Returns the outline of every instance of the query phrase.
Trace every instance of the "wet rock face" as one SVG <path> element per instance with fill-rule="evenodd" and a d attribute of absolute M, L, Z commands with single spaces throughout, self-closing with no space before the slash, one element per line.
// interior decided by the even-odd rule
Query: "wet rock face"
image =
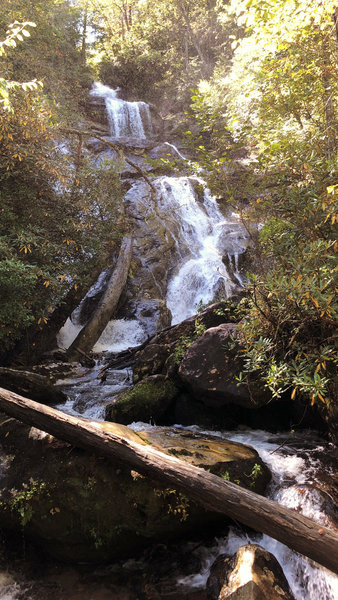
<path fill-rule="evenodd" d="M 239 549 L 235 556 L 229 558 L 223 555 L 218 558 L 212 567 L 207 584 L 207 600 L 294 600 L 287 581 L 279 564 L 275 557 L 258 545 L 246 545 Z"/>
<path fill-rule="evenodd" d="M 0 528 L 9 533 L 24 533 L 37 542 L 51 555 L 70 562 L 97 562 L 131 556 L 140 548 L 157 542 L 166 543 L 198 529 L 199 536 L 206 532 L 211 523 L 218 521 L 219 516 L 209 513 L 193 504 L 183 495 L 133 471 L 112 460 L 73 447 L 39 431 L 4 416 L 0 426 L 0 439 L 3 449 L 3 464 L 2 491 L 0 505 Z M 110 423 L 96 422 L 96 426 L 143 445 L 151 444 L 160 450 L 221 475 L 225 471 L 250 483 L 251 464 L 258 464 L 259 459 L 255 451 L 247 446 L 195 436 L 189 437 L 188 432 L 171 431 L 158 429 L 154 432 L 143 431 L 138 434 L 121 425 Z M 265 479 L 265 485 L 269 475 L 267 469 L 261 482 L 256 478 L 257 492 Z M 237 476 L 239 468 L 243 474 Z"/>
<path fill-rule="evenodd" d="M 263 405 L 271 398 L 257 382 L 249 381 L 249 386 L 237 384 L 236 378 L 242 369 L 242 362 L 237 355 L 238 349 L 233 341 L 238 336 L 236 324 L 226 323 L 209 329 L 193 343 L 187 351 L 180 365 L 178 373 L 181 380 L 195 396 L 203 401 L 207 406 L 216 407 L 231 403 L 250 408 L 258 407 Z"/>
<path fill-rule="evenodd" d="M 152 299 L 142 299 L 138 302 L 132 301 L 127 302 L 119 312 L 119 317 L 133 318 L 137 319 L 142 325 L 148 336 L 150 336 L 171 325 L 171 313 L 163 300 L 155 298 Z"/>
<path fill-rule="evenodd" d="M 128 290 L 129 298 L 135 301 L 141 301 L 154 298 L 164 299 L 166 295 L 167 284 L 172 265 L 178 261 L 178 251 L 171 230 L 175 225 L 173 216 L 169 215 L 166 220 L 159 216 L 156 201 L 152 198 L 151 191 L 148 184 L 142 180 L 134 184 L 125 197 L 125 205 L 127 214 L 132 220 L 134 227 L 134 267 Z"/>

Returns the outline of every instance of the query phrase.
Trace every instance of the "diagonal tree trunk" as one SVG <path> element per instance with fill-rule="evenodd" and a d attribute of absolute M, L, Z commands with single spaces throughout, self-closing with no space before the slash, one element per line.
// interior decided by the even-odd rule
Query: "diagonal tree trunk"
<path fill-rule="evenodd" d="M 284 507 L 272 501 L 174 457 L 165 454 L 148 445 L 142 445 L 106 430 L 103 423 L 84 420 L 45 406 L 0 387 L 0 409 L 9 415 L 77 446 L 83 447 L 113 458 L 144 474 L 149 475 L 159 481 L 183 491 L 188 497 L 209 510 L 226 515 L 258 531 L 269 535 L 338 574 L 338 534 L 305 517 L 293 510 Z"/>
<path fill-rule="evenodd" d="M 123 239 L 117 263 L 113 272 L 107 284 L 107 288 L 100 301 L 96 309 L 87 323 L 80 332 L 69 348 L 67 354 L 69 360 L 74 361 L 79 360 L 82 355 L 86 355 L 91 350 L 110 320 L 116 308 L 122 292 L 126 283 L 132 255 L 133 240 L 131 234 Z"/>

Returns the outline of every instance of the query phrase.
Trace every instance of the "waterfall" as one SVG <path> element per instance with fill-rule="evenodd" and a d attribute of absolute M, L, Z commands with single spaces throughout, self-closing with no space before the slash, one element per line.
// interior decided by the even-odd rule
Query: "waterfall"
<path fill-rule="evenodd" d="M 164 176 L 154 179 L 156 196 L 153 202 L 149 195 L 143 196 L 138 182 L 126 193 L 125 200 L 134 214 L 143 214 L 148 210 L 147 216 L 153 223 L 156 218 L 159 229 L 165 225 L 165 236 L 174 240 L 176 252 L 170 271 L 167 285 L 161 281 L 150 271 L 157 289 L 158 298 L 162 298 L 163 288 L 166 303 L 172 314 L 172 324 L 178 323 L 196 313 L 200 305 L 210 303 L 216 296 L 229 297 L 241 284 L 241 278 L 238 272 L 238 258 L 246 249 L 248 242 L 248 235 L 238 218 L 234 213 L 225 218 L 201 177 L 174 177 Z M 93 349 L 97 352 L 107 351 L 118 352 L 141 343 L 146 337 L 145 330 L 137 320 L 120 320 L 117 328 L 110 322 Z M 105 283 L 105 273 L 103 273 L 58 334 L 58 346 L 64 348 L 68 348 L 79 332 L 84 324 L 81 318 L 81 309 L 87 298 L 95 295 Z M 160 245 L 156 259 L 156 267 L 161 261 L 161 257 L 166 251 L 165 241 L 156 240 Z M 223 261 L 223 256 L 229 256 L 229 262 L 236 279 L 231 277 Z M 140 234 L 149 238 L 152 234 L 145 228 Z M 148 257 L 139 254 L 137 258 L 144 263 Z"/>
<path fill-rule="evenodd" d="M 131 215 L 135 220 L 135 229 L 140 228 L 141 248 L 145 247 L 145 251 L 137 257 L 143 269 L 150 250 L 155 247 L 150 263 L 157 265 L 170 245 L 158 245 L 149 239 L 154 230 L 153 224 L 156 218 L 164 231 L 164 238 L 172 240 L 174 248 L 170 257 L 174 257 L 165 286 L 159 286 L 158 277 L 154 284 L 166 290 L 166 302 L 173 315 L 174 324 L 196 313 L 199 303 L 205 304 L 213 300 L 217 294 L 229 297 L 236 289 L 236 280 L 241 286 L 240 259 L 248 244 L 248 235 L 236 213 L 224 216 L 201 178 L 197 176 L 163 177 L 152 179 L 157 194 L 150 195 L 148 186 L 142 181 L 136 182 L 126 194 L 125 201 Z M 294 508 L 323 524 L 333 526 L 329 518 L 331 507 L 330 500 L 316 486 L 318 475 L 323 469 L 330 445 L 312 438 L 310 447 L 305 433 L 299 440 L 300 445 L 289 445 L 277 434 L 261 431 L 241 431 L 235 432 L 208 432 L 215 436 L 251 445 L 256 448 L 264 462 L 270 467 L 273 476 L 269 497 L 282 504 Z M 284 570 L 296 600 L 334 600 L 338 591 L 338 579 L 332 574 L 266 535 L 244 532 L 233 527 L 226 538 L 219 537 L 212 548 L 200 546 L 200 551 L 205 557 L 205 568 L 200 572 L 185 578 L 180 584 L 202 588 L 205 584 L 213 561 L 221 553 L 233 554 L 244 543 L 258 543 L 276 556 Z M 105 407 L 118 392 L 130 386 L 132 376 L 129 369 L 109 369 L 105 385 L 98 385 L 97 375 L 100 368 L 98 363 L 92 373 L 85 370 L 76 378 L 62 381 L 63 388 L 69 395 L 69 402 L 60 409 L 73 414 L 80 414 L 88 418 L 103 418 Z M 141 102 L 130 103 L 117 98 L 118 91 L 96 83 L 91 95 L 104 99 L 107 109 L 112 137 L 134 136 L 143 140 L 151 131 L 149 107 Z M 132 314 L 134 318 L 118 319 L 110 322 L 93 349 L 98 352 L 106 351 L 117 352 L 142 342 L 147 335 L 136 314 Z M 76 310 L 59 335 L 59 346 L 67 347 L 81 327 L 81 310 Z M 105 282 L 103 274 L 86 296 L 93 297 Z M 145 429 L 148 425 L 138 423 L 131 425 L 134 430 Z M 194 426 L 181 429 L 203 431 Z M 156 280 L 155 275 L 147 264 L 150 275 Z M 222 260 L 227 257 L 228 270 Z M 174 146 L 168 144 L 175 152 L 180 153 Z"/>
<path fill-rule="evenodd" d="M 170 212 L 175 215 L 178 228 L 176 235 L 176 242 L 179 247 L 180 254 L 185 256 L 176 267 L 174 275 L 169 282 L 166 301 L 168 307 L 172 313 L 174 325 L 196 313 L 199 305 L 208 303 L 213 300 L 217 292 L 224 297 L 229 297 L 236 287 L 229 275 L 222 259 L 226 249 L 228 253 L 237 256 L 246 249 L 247 241 L 247 235 L 243 228 L 234 215 L 227 219 L 221 213 L 215 200 L 211 195 L 203 180 L 198 177 L 182 177 L 178 178 L 168 177 L 162 177 L 156 182 L 156 186 L 159 191 L 159 210 L 163 210 L 164 214 Z"/>
<path fill-rule="evenodd" d="M 123 138 L 132 138 L 145 139 L 152 134 L 152 125 L 149 107 L 145 102 L 128 102 L 118 98 L 119 88 L 113 89 L 98 82 L 95 82 L 90 93 L 92 97 L 103 98 L 106 107 L 110 130 L 110 136 L 116 139 Z"/>

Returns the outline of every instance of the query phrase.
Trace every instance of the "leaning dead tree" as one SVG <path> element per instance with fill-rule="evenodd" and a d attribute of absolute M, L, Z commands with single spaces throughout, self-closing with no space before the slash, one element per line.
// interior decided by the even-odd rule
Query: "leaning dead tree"
<path fill-rule="evenodd" d="M 338 574 L 338 534 L 301 515 L 295 511 L 284 507 L 251 491 L 245 489 L 179 459 L 163 453 L 148 445 L 142 445 L 101 428 L 99 422 L 86 421 L 45 406 L 4 389 L 0 387 L 0 409 L 11 416 L 73 444 L 115 459 L 131 468 L 184 492 L 188 497 L 209 510 L 225 515 L 242 523 L 257 531 L 269 535 Z"/>
<path fill-rule="evenodd" d="M 69 348 L 67 352 L 68 359 L 71 361 L 79 360 L 83 355 L 87 355 L 91 350 L 110 320 L 116 308 L 122 292 L 126 283 L 132 256 L 133 240 L 131 235 L 124 237 L 122 242 L 118 259 L 114 270 L 108 281 L 106 289 L 96 309 L 88 321 Z"/>

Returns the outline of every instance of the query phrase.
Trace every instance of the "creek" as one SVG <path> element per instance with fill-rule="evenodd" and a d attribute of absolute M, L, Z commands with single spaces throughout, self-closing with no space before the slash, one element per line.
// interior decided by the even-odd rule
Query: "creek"
<path fill-rule="evenodd" d="M 156 192 L 152 200 L 144 182 L 132 181 L 125 202 L 139 229 L 136 245 L 140 281 L 145 280 L 145 286 L 138 291 L 136 301 L 128 303 L 131 309 L 110 322 L 94 347 L 97 357 L 96 367 L 91 370 L 78 367 L 70 377 L 58 383 L 68 396 L 68 402 L 58 408 L 72 414 L 78 414 L 91 419 L 103 419 L 106 404 L 119 392 L 132 384 L 132 369 L 110 369 L 103 385 L 96 378 L 106 356 L 139 345 L 156 329 L 153 315 L 143 317 L 134 305 L 138 302 L 163 300 L 171 312 L 173 323 L 177 323 L 195 314 L 199 305 L 208 303 L 216 296 L 229 297 L 241 287 L 245 276 L 239 265 L 249 243 L 249 237 L 238 216 L 233 213 L 223 215 L 198 173 L 190 175 L 156 177 L 153 181 Z M 334 471 L 334 447 L 311 432 L 292 433 L 244 430 L 203 432 L 254 446 L 271 470 L 273 478 L 268 491 L 271 498 L 287 507 L 294 508 L 323 525 L 334 527 L 334 505 L 328 482 Z M 89 600 L 137 600 L 132 591 L 132 580 L 151 567 L 152 557 L 126 562 L 116 565 L 79 569 L 46 563 L 36 567 L 37 557 L 27 556 L 11 564 L 6 563 L 8 557 L 4 551 L 0 583 L 0 600 L 39 600 L 43 598 L 77 600 L 81 598 Z M 193 554 L 200 566 L 197 571 L 190 565 L 189 569 L 171 573 L 158 584 L 178 592 L 170 598 L 184 598 L 184 590 L 200 590 L 205 586 L 211 564 L 220 553 L 233 554 L 243 543 L 258 543 L 276 556 L 284 571 L 296 600 L 335 600 L 338 596 L 338 578 L 265 535 L 249 534 L 233 526 L 225 538 L 221 533 L 207 544 L 187 542 L 179 548 L 182 565 Z M 91 93 L 94 98 L 104 100 L 108 116 L 111 139 L 137 138 L 143 140 L 153 134 L 149 109 L 145 103 L 123 101 L 118 98 L 118 91 L 96 83 Z M 83 325 L 84 300 L 58 334 L 59 347 L 68 348 Z M 88 293 L 86 298 L 95 298 L 106 280 L 103 275 Z M 169 254 L 170 265 L 156 272 L 161 257 Z M 119 582 L 116 573 L 125 569 L 131 583 Z M 136 431 L 157 426 L 132 422 L 131 427 Z M 154 255 L 150 262 L 146 253 L 150 248 Z M 152 226 L 155 221 L 157 225 L 156 235 Z M 173 145 L 167 144 L 175 151 L 182 155 Z M 193 430 L 203 431 L 194 425 Z M 141 214 L 144 222 L 139 224 Z"/>

